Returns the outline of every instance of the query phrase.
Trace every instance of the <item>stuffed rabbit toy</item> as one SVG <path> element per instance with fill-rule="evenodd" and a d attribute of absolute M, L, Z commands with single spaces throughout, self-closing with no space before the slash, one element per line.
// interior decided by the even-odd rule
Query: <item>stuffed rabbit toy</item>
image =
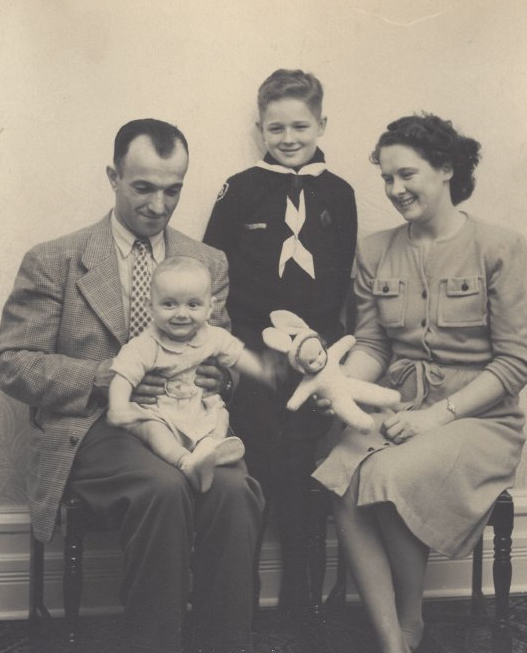
<path fill-rule="evenodd" d="M 313 394 L 331 401 L 331 408 L 338 417 L 347 424 L 362 431 L 367 431 L 373 428 L 374 422 L 371 416 L 359 408 L 356 402 L 378 407 L 395 406 L 401 399 L 397 391 L 381 387 L 375 384 L 348 377 L 343 374 L 340 363 L 356 342 L 353 336 L 347 334 L 326 350 L 318 334 L 309 328 L 305 322 L 293 313 L 285 310 L 276 310 L 269 315 L 274 326 L 266 328 L 262 333 L 265 344 L 270 348 L 286 354 L 290 364 L 294 369 L 302 373 L 304 377 L 288 402 L 286 407 L 294 412 Z"/>

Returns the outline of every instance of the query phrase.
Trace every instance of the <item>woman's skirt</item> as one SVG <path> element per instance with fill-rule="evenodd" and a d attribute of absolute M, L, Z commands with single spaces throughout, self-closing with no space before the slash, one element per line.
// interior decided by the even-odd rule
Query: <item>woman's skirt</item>
<path fill-rule="evenodd" d="M 392 502 L 410 530 L 429 547 L 449 557 L 461 557 L 469 554 L 477 542 L 486 524 L 495 501 L 502 491 L 512 486 L 525 438 L 523 431 L 524 417 L 516 397 L 508 397 L 476 417 L 461 418 L 396 445 L 384 439 L 379 428 L 388 413 L 375 413 L 376 430 L 366 435 L 349 428 L 345 429 L 326 459 L 321 463 L 313 475 L 321 484 L 342 497 L 347 491 L 355 492 L 357 506 L 366 507 L 381 502 Z M 409 401 L 409 409 L 430 406 L 465 386 L 482 371 L 474 368 L 441 366 L 423 361 L 403 361 L 391 366 L 388 385 L 401 391 L 403 401 Z M 358 481 L 350 488 L 351 477 L 358 474 Z"/>

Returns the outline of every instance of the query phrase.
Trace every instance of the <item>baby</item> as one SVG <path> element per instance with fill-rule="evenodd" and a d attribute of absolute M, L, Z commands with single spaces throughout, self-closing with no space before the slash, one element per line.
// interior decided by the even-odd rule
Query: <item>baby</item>
<path fill-rule="evenodd" d="M 144 332 L 124 345 L 113 362 L 112 369 L 115 373 L 109 389 L 109 407 L 107 419 L 111 425 L 124 428 L 145 442 L 156 455 L 180 469 L 196 491 L 205 492 L 212 486 L 214 466 L 237 462 L 244 456 L 244 445 L 238 437 L 227 437 L 229 416 L 221 397 L 216 394 L 205 396 L 202 389 L 194 384 L 196 369 L 208 357 L 215 356 L 221 366 L 234 369 L 272 386 L 274 378 L 272 366 L 245 348 L 242 342 L 233 336 L 225 329 L 207 324 L 213 309 L 214 298 L 211 293 L 211 278 L 208 268 L 197 259 L 181 256 L 167 258 L 153 271 L 149 304 L 152 321 Z M 166 378 L 164 394 L 160 395 L 155 405 L 140 405 L 131 401 L 132 392 L 147 372 L 155 369 Z"/>

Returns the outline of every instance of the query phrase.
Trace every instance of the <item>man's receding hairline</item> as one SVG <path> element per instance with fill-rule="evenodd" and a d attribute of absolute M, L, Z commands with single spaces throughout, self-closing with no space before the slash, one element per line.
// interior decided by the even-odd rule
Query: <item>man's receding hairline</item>
<path fill-rule="evenodd" d="M 145 137 L 149 142 L 152 148 L 158 157 L 165 160 L 169 159 L 179 147 L 183 148 L 188 161 L 189 155 L 184 143 L 180 138 L 175 138 L 170 151 L 163 153 L 159 152 L 154 141 L 150 135 L 145 133 L 141 133 L 134 137 L 129 143 L 126 152 L 118 161 L 113 160 L 114 166 L 119 173 L 121 172 L 123 168 L 131 147 L 134 142 L 143 137 Z"/>

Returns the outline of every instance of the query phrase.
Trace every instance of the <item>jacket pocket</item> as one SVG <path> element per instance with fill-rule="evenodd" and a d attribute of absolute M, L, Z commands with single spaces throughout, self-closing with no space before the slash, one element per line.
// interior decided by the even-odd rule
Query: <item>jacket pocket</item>
<path fill-rule="evenodd" d="M 482 276 L 473 276 L 444 278 L 440 280 L 438 307 L 438 326 L 443 327 L 464 327 L 487 325 L 486 306 L 487 299 L 484 282 Z"/>
<path fill-rule="evenodd" d="M 374 280 L 372 292 L 375 298 L 378 310 L 380 323 L 385 327 L 402 327 L 405 323 L 407 293 L 405 281 L 399 278 L 376 278 Z"/>

